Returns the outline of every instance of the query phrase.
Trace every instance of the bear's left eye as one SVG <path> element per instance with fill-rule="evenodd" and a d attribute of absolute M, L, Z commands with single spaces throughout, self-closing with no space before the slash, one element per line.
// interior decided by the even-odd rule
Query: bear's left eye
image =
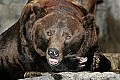
<path fill-rule="evenodd" d="M 71 36 L 66 36 L 66 40 L 67 40 L 71 39 Z"/>

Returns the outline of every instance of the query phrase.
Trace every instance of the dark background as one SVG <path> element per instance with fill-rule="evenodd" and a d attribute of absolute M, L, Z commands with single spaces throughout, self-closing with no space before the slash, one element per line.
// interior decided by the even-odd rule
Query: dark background
<path fill-rule="evenodd" d="M 107 53 L 105 52 L 110 53 L 119 53 L 120 51 L 120 0 L 97 0 L 99 4 L 97 6 L 96 20 L 96 24 L 98 28 L 99 34 L 98 33 L 99 44 L 101 48 L 102 52 Z M 0 0 L 0 35 L 3 32 L 17 21 L 20 15 L 21 11 L 23 7 L 27 1 L 28 0 Z M 84 5 L 86 0 L 77 0 L 75 1 L 79 1 L 83 3 Z"/>

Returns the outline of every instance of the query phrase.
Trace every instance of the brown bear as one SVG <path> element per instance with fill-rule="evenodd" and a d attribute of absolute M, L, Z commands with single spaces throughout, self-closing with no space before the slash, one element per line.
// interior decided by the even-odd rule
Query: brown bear
<path fill-rule="evenodd" d="M 95 0 L 88 0 L 88 1 L 84 7 L 79 3 L 79 4 L 73 1 L 75 0 L 31 0 L 27 3 L 23 9 L 19 20 L 11 27 L 8 30 L 1 34 L 0 39 L 0 79 L 10 80 L 21 78 L 23 78 L 23 74 L 27 71 L 31 71 L 50 72 L 73 71 L 109 71 L 110 67 L 110 62 L 100 53 L 99 48 L 97 41 L 96 29 L 95 24 L 94 16 L 95 10 Z"/>

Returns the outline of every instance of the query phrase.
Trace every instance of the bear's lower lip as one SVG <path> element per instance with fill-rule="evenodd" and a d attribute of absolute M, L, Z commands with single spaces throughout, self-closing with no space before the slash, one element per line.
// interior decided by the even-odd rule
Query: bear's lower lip
<path fill-rule="evenodd" d="M 55 65 L 53 66 L 58 65 L 59 61 L 60 60 L 49 58 L 49 60 L 48 61 L 50 65 Z"/>

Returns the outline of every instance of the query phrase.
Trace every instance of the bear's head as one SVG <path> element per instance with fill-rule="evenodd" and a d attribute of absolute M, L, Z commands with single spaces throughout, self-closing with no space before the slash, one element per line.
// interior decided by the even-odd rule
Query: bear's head
<path fill-rule="evenodd" d="M 88 13 L 88 11 L 84 8 L 82 6 L 78 6 L 68 0 L 33 0 L 27 4 L 23 10 L 20 21 L 21 26 L 20 29 L 22 40 L 23 38 L 22 42 L 24 45 L 28 45 L 29 49 L 33 50 L 41 56 L 46 56 L 48 63 L 55 66 L 59 64 L 63 59 L 66 55 L 68 55 L 77 54 L 82 48 L 83 43 L 86 41 L 86 37 L 85 37 L 87 32 L 86 32 L 85 21 L 82 20 L 86 19 L 85 17 Z M 92 33 L 89 34 L 92 36 Z M 88 45 L 90 44 L 85 43 Z M 90 22 L 90 21 L 91 20 L 87 21 Z"/>

